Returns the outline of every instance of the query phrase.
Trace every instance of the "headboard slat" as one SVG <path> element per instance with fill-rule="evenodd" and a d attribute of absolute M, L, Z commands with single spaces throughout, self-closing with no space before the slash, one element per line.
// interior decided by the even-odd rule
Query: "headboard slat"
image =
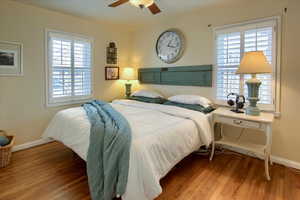
<path fill-rule="evenodd" d="M 158 68 L 140 68 L 138 74 L 139 72 L 139 79 L 140 83 L 144 84 L 148 84 L 171 85 L 194 86 L 212 87 L 212 65 L 202 65 L 200 66 L 182 66 L 178 67 Z"/>

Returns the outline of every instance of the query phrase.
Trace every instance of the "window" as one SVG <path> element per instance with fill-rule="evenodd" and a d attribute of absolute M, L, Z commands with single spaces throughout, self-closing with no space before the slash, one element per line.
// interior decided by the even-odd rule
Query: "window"
<path fill-rule="evenodd" d="M 278 77 L 278 68 L 277 46 L 278 38 L 277 34 L 278 24 L 278 17 L 267 19 L 247 23 L 217 28 L 215 30 L 215 45 L 216 75 L 215 79 L 216 91 L 216 101 L 221 104 L 227 100 L 227 95 L 232 92 L 236 93 L 243 94 L 247 97 L 248 93 L 245 82 L 252 77 L 249 75 L 236 75 L 235 72 L 238 68 L 244 52 L 255 51 L 263 51 L 269 62 L 273 67 L 273 74 L 258 74 L 257 76 L 262 82 L 259 93 L 259 97 L 260 101 L 258 103 L 261 108 L 265 110 L 275 110 L 277 97 L 276 96 L 276 85 Z"/>
<path fill-rule="evenodd" d="M 92 64 L 91 60 L 92 50 L 92 40 L 81 36 L 76 36 L 72 34 L 61 33 L 59 32 L 47 31 L 48 63 L 47 76 L 48 82 L 48 96 L 47 100 L 49 105 L 60 105 L 76 103 L 86 100 L 92 97 Z"/>

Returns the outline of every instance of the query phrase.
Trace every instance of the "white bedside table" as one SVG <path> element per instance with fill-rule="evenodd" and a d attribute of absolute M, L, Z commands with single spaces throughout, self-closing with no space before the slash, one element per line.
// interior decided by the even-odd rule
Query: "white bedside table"
<path fill-rule="evenodd" d="M 274 119 L 274 115 L 270 113 L 266 113 L 262 112 L 260 116 L 252 116 L 244 114 L 236 113 L 232 112 L 229 108 L 220 107 L 213 112 L 213 128 L 216 123 L 221 123 L 221 138 L 222 139 L 215 141 L 213 133 L 212 151 L 211 153 L 210 160 L 212 160 L 214 155 L 215 145 L 218 144 L 239 148 L 255 154 L 256 155 L 263 155 L 265 162 L 265 171 L 267 180 L 270 180 L 269 169 L 269 162 L 272 164 L 270 157 L 272 140 L 272 124 Z M 226 124 L 242 128 L 261 130 L 266 136 L 266 144 L 264 145 L 249 143 L 248 142 L 234 141 L 228 139 L 223 136 L 223 131 L 222 124 Z"/>

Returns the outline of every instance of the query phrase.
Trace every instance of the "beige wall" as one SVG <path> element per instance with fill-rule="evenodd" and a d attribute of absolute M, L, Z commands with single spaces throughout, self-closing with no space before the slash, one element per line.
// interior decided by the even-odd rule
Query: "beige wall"
<path fill-rule="evenodd" d="M 278 156 L 295 161 L 300 162 L 300 132 L 298 126 L 300 119 L 299 115 L 300 111 L 300 85 L 299 80 L 300 72 L 299 51 L 300 41 L 299 37 L 300 33 L 299 18 L 300 2 L 296 0 L 251 0 L 225 6 L 217 6 L 204 8 L 187 15 L 172 17 L 166 20 L 153 23 L 152 25 L 135 32 L 133 45 L 132 60 L 133 65 L 137 67 L 158 67 L 188 65 L 213 64 L 213 35 L 212 28 L 207 27 L 210 23 L 213 27 L 245 21 L 260 18 L 278 15 L 283 15 L 282 61 L 281 70 L 282 89 L 281 96 L 281 117 L 276 119 L 274 126 L 273 137 L 273 147 L 272 154 Z M 186 49 L 182 58 L 177 63 L 170 65 L 164 64 L 156 57 L 155 50 L 156 41 L 159 34 L 170 28 L 178 28 L 183 32 L 186 38 Z M 159 90 L 168 96 L 173 94 L 186 93 L 200 94 L 208 97 L 213 98 L 214 92 L 212 88 L 167 86 L 141 85 L 144 87 Z M 262 142 L 261 135 L 249 131 L 245 134 L 258 136 L 260 142 Z M 288 6 L 288 16 L 284 16 L 283 9 Z M 227 129 L 227 135 L 229 132 L 239 132 L 239 130 Z M 254 141 L 256 137 L 250 137 Z"/>
<path fill-rule="evenodd" d="M 277 121 L 276 126 L 275 133 L 274 131 L 275 136 L 276 154 L 286 157 L 292 160 L 300 161 L 300 127 L 299 129 L 300 119 L 299 115 L 300 111 L 300 62 L 299 58 L 300 52 L 300 27 L 299 23 L 300 15 L 300 1 L 296 0 L 289 0 L 288 9 L 288 13 L 286 21 L 286 25 L 287 29 L 286 34 L 286 47 L 284 55 L 285 57 L 283 65 L 281 69 L 282 81 L 282 90 L 281 97 L 282 101 L 281 103 L 282 115 L 281 119 Z"/>
<path fill-rule="evenodd" d="M 24 76 L 18 77 L 0 77 L 0 128 L 16 134 L 17 144 L 28 142 L 39 139 L 42 133 L 52 116 L 59 110 L 66 107 L 45 108 L 45 85 L 44 34 L 45 28 L 87 35 L 94 38 L 94 87 L 95 97 L 102 99 L 109 100 L 119 96 L 123 90 L 122 85 L 116 81 L 104 81 L 105 53 L 108 42 L 115 41 L 118 47 L 119 59 L 120 66 L 127 66 L 130 46 L 129 34 L 124 27 L 98 23 L 67 15 L 6 0 L 1 0 L 0 7 L 0 40 L 19 42 L 24 45 Z"/>

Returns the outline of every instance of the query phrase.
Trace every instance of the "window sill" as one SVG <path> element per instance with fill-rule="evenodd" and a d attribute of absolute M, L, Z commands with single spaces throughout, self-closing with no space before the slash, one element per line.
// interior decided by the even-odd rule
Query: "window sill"
<path fill-rule="evenodd" d="M 46 103 L 46 107 L 58 107 L 62 106 L 71 105 L 85 103 L 89 101 L 93 100 L 93 98 L 89 98 L 87 99 L 83 99 L 75 100 L 64 102 L 50 102 L 52 103 L 48 102 Z"/>

